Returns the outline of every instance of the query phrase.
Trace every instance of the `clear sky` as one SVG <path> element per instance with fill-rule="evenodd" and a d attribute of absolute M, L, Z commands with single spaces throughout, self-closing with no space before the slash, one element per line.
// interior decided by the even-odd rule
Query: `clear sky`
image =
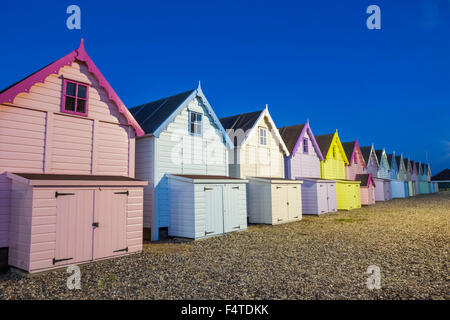
<path fill-rule="evenodd" d="M 343 142 L 358 138 L 362 146 L 374 143 L 376 148 L 386 147 L 388 152 L 395 151 L 418 161 L 425 161 L 427 151 L 433 174 L 450 166 L 450 0 L 427 0 L 263 1 L 131 1 L 44 1 L 2 1 L 1 10 L 0 89 L 5 87 L 77 48 L 81 37 L 85 39 L 86 50 L 126 105 L 130 107 L 194 88 L 200 79 L 203 90 L 219 117 L 261 109 L 267 104 L 277 127 L 302 123 L 309 117 L 314 134 L 332 133 L 337 128 Z M 66 9 L 71 3 L 81 7 L 81 30 L 68 30 L 66 26 Z M 366 7 L 376 3 L 381 9 L 381 30 L 368 30 L 366 26 Z"/>

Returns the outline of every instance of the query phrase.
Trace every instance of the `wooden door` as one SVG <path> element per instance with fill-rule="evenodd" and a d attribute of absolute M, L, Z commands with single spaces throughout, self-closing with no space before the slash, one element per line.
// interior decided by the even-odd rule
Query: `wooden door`
<path fill-rule="evenodd" d="M 327 183 L 327 194 L 328 208 L 328 212 L 333 212 L 337 211 L 337 197 L 336 184 L 334 183 Z"/>
<path fill-rule="evenodd" d="M 242 212 L 244 211 L 241 209 L 242 203 L 239 201 L 241 189 L 245 187 L 241 185 L 224 185 L 223 188 L 223 207 L 224 205 L 223 214 L 224 233 L 240 230 L 241 229 L 245 229 L 246 225 L 245 220 L 242 219 L 241 211 Z"/>
<path fill-rule="evenodd" d="M 288 215 L 287 219 L 290 220 L 296 220 L 301 219 L 302 215 L 301 196 L 301 194 L 300 185 L 288 185 L 286 186 L 287 198 Z"/>
<path fill-rule="evenodd" d="M 103 190 L 96 190 L 95 195 L 95 220 L 93 225 L 94 227 L 94 259 L 98 259 L 123 254 L 128 252 L 126 231 L 127 227 L 127 215 L 128 191 L 121 189 L 105 189 Z"/>
<path fill-rule="evenodd" d="M 205 230 L 205 236 L 211 236 L 221 234 L 224 232 L 224 225 L 223 186 L 213 185 L 204 185 L 205 199 L 205 222 L 204 226 Z M 198 214 L 197 212 L 194 214 Z"/>
<path fill-rule="evenodd" d="M 271 186 L 273 199 L 272 204 L 272 219 L 273 223 L 277 223 L 286 222 L 288 219 L 288 197 L 286 185 L 276 184 Z"/>
<path fill-rule="evenodd" d="M 329 206 L 329 201 L 328 196 L 329 198 L 327 185 L 328 184 L 319 182 L 318 184 L 317 182 L 317 206 L 318 212 L 319 214 L 328 212 L 330 211 Z"/>
<path fill-rule="evenodd" d="M 53 261 L 53 265 L 63 265 L 83 262 L 92 260 L 93 256 L 92 248 L 93 232 L 92 224 L 94 211 L 94 190 L 63 190 L 55 191 L 57 216 L 56 227 L 56 240 L 55 255 Z"/>

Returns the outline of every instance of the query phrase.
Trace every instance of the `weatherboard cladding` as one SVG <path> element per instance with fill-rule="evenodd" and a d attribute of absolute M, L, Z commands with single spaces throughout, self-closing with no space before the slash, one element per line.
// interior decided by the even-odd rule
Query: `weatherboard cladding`
<path fill-rule="evenodd" d="M 379 178 L 387 179 L 391 178 L 389 172 L 390 166 L 388 162 L 387 156 L 384 150 L 384 149 L 380 150 L 376 150 L 375 153 L 379 162 L 379 164 L 378 171 L 376 176 Z"/>
<path fill-rule="evenodd" d="M 342 143 L 344 150 L 349 161 L 349 165 L 346 166 L 346 178 L 349 180 L 358 180 L 354 178 L 358 174 L 363 174 L 365 170 L 365 162 L 357 141 Z"/>

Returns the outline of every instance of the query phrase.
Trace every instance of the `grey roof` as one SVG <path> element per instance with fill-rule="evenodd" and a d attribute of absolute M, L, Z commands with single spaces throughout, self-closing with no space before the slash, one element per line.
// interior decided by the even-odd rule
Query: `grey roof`
<path fill-rule="evenodd" d="M 292 153 L 295 146 L 299 138 L 299 137 L 305 126 L 305 124 L 300 124 L 302 125 L 297 125 L 279 128 L 279 132 L 284 141 L 289 152 Z"/>
<path fill-rule="evenodd" d="M 346 154 L 348 160 L 350 161 L 351 157 L 352 156 L 356 141 L 351 141 L 353 142 L 348 142 L 342 143 L 343 148 Z"/>
<path fill-rule="evenodd" d="M 447 168 L 432 177 L 431 180 L 436 181 L 446 181 L 450 180 L 450 169 Z"/>
<path fill-rule="evenodd" d="M 154 133 L 161 124 L 196 90 L 191 90 L 185 92 L 151 102 L 138 106 L 129 109 L 130 112 L 145 132 L 146 133 Z"/>
<path fill-rule="evenodd" d="M 323 156 L 325 158 L 331 145 L 332 140 L 334 136 L 334 132 L 333 134 L 328 134 L 315 136 L 315 138 Z"/>
<path fill-rule="evenodd" d="M 368 164 L 371 150 L 373 148 L 370 146 L 366 146 L 364 147 L 360 147 L 361 152 L 366 163 L 367 164 Z"/>
<path fill-rule="evenodd" d="M 379 161 L 381 161 L 381 157 L 382 157 L 383 150 L 375 150 L 375 153 Z"/>
<path fill-rule="evenodd" d="M 368 186 L 369 182 L 369 178 L 370 174 L 358 174 L 357 173 L 355 181 L 356 180 L 357 181 L 361 181 L 361 186 Z"/>
<path fill-rule="evenodd" d="M 240 114 L 219 119 L 222 125 L 225 129 L 225 130 L 234 129 L 234 130 L 241 129 L 245 132 L 253 127 L 261 114 L 264 110 L 259 110 L 261 111 L 258 111 L 247 113 Z"/>

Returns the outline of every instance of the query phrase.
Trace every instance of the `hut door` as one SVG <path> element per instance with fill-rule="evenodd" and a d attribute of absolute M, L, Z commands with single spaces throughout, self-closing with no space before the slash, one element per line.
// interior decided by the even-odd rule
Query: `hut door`
<path fill-rule="evenodd" d="M 288 220 L 288 194 L 287 187 L 279 184 L 274 184 L 276 185 L 272 185 L 272 194 L 274 200 L 272 204 L 272 218 L 274 223 L 284 222 Z"/>
<path fill-rule="evenodd" d="M 241 208 L 240 210 L 241 202 L 237 199 L 239 199 L 242 188 L 245 188 L 241 185 L 225 185 L 223 188 L 223 202 L 224 208 L 223 212 L 224 230 L 225 233 L 242 229 L 240 228 L 245 228 L 244 222 L 240 216 Z"/>
<path fill-rule="evenodd" d="M 223 233 L 224 225 L 223 194 L 223 186 L 217 186 L 205 185 L 203 189 L 205 193 L 205 207 L 206 211 L 204 212 L 205 218 L 205 236 L 217 235 Z"/>
<path fill-rule="evenodd" d="M 53 265 L 60 265 L 69 264 L 92 260 L 92 232 L 93 210 L 93 190 L 59 190 L 55 192 L 56 202 L 56 213 L 57 217 L 56 228 L 56 242 L 55 255 L 53 259 Z"/>
<path fill-rule="evenodd" d="M 118 255 L 128 252 L 126 235 L 127 221 L 127 208 L 129 191 L 121 189 L 108 189 L 104 190 L 95 190 L 95 217 L 94 222 L 92 225 L 94 229 L 94 259 L 96 259 Z"/>
<path fill-rule="evenodd" d="M 327 190 L 327 197 L 328 207 L 327 212 L 332 212 L 337 211 L 337 200 L 336 185 L 333 183 L 328 183 L 326 184 Z"/>
<path fill-rule="evenodd" d="M 288 207 L 288 219 L 290 220 L 301 219 L 302 214 L 301 205 L 301 194 L 300 185 L 296 186 L 289 186 L 289 185 L 286 187 L 287 191 L 287 195 L 288 201 L 287 199 Z"/>
<path fill-rule="evenodd" d="M 327 188 L 327 184 L 323 183 L 318 183 L 317 186 L 317 199 L 318 213 L 325 213 L 330 211 L 329 204 L 329 196 Z"/>

